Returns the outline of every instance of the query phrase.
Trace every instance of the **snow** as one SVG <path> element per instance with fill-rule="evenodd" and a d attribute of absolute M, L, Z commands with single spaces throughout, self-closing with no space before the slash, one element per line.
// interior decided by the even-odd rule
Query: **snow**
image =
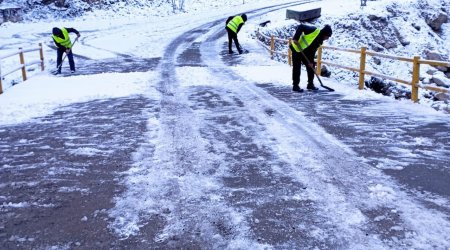
<path fill-rule="evenodd" d="M 180 107 L 176 117 L 159 117 L 151 113 L 147 120 L 145 140 L 133 155 L 133 166 L 121 175 L 120 182 L 126 190 L 114 198 L 114 207 L 108 211 L 110 230 L 123 239 L 138 235 L 155 213 L 165 218 L 166 224 L 152 241 L 163 242 L 190 229 L 187 225 L 222 219 L 226 228 L 233 228 L 233 235 L 228 240 L 211 228 L 200 228 L 202 235 L 216 240 L 212 248 L 249 249 L 266 249 L 274 246 L 259 242 L 249 230 L 251 222 L 246 219 L 256 211 L 243 206 L 238 208 L 228 205 L 226 200 L 240 193 L 246 198 L 257 196 L 263 204 L 280 199 L 311 203 L 311 213 L 321 221 L 310 228 L 301 223 L 294 225 L 314 239 L 351 241 L 345 247 L 352 249 L 384 249 L 407 244 L 408 249 L 449 248 L 450 223 L 445 212 L 429 208 L 413 199 L 406 190 L 381 170 L 402 170 L 410 165 L 406 159 L 416 157 L 417 152 L 394 145 L 389 149 L 398 155 L 398 160 L 382 159 L 374 169 L 363 163 L 371 160 L 358 158 L 353 150 L 338 138 L 329 134 L 300 110 L 292 111 L 291 107 L 256 87 L 253 83 L 270 84 L 276 87 L 290 86 L 292 69 L 285 64 L 271 60 L 268 54 L 251 37 L 259 22 L 269 19 L 273 22 L 267 28 L 273 30 L 293 23 L 284 19 L 284 9 L 254 19 L 250 19 L 240 35 L 241 43 L 252 49 L 253 53 L 242 55 L 239 63 L 228 65 L 227 70 L 235 74 L 233 79 L 224 77 L 223 66 L 209 57 L 204 59 L 208 67 L 186 66 L 174 68 L 179 92 L 169 97 L 158 91 L 162 79 L 158 71 L 95 74 L 60 77 L 36 69 L 29 72 L 29 80 L 13 86 L 4 83 L 4 92 L 0 97 L 0 126 L 13 125 L 36 121 L 67 105 L 95 100 L 142 95 L 161 103 L 181 102 L 188 103 L 187 98 L 204 98 L 213 103 L 233 103 L 238 97 L 246 103 L 232 110 L 220 106 L 215 110 Z M 49 20 L 30 23 L 9 23 L 0 25 L 0 55 L 15 51 L 18 46 L 33 46 L 40 42 L 45 43 L 45 61 L 48 68 L 55 67 L 54 52 L 48 45 L 52 43 L 49 37 L 51 27 L 58 26 L 73 27 L 81 31 L 82 42 L 74 47 L 75 54 L 97 60 L 115 58 L 122 55 L 145 58 L 162 58 L 167 45 L 180 35 L 207 22 L 222 19 L 236 13 L 236 6 L 226 6 L 218 1 L 196 1 L 182 13 L 158 16 L 147 13 L 131 18 L 123 12 L 117 18 L 103 19 L 98 17 L 112 14 L 104 10 L 71 20 Z M 384 110 L 398 110 L 411 115 L 412 119 L 429 123 L 448 119 L 446 115 L 426 105 L 415 104 L 408 100 L 397 100 L 365 90 L 359 92 L 355 84 L 345 84 L 346 77 L 339 79 L 323 79 L 325 85 L 330 86 L 340 95 L 339 100 L 380 101 L 380 106 L 363 109 L 375 117 Z M 226 186 L 222 177 L 235 177 L 229 167 L 253 163 L 263 170 L 281 176 L 287 173 L 293 184 L 302 183 L 307 189 L 296 189 L 279 197 L 265 197 L 257 189 L 247 190 Z M 386 6 L 398 1 L 385 0 L 369 1 L 367 7 L 360 9 L 358 1 L 323 0 L 322 15 L 330 22 L 343 18 L 375 12 L 380 16 L 387 15 Z M 403 235 L 403 242 L 397 244 L 394 239 L 380 238 L 384 231 L 365 237 L 370 212 L 377 223 L 392 223 L 390 217 L 400 217 L 404 220 L 387 229 L 388 233 Z M 66 152 L 76 156 L 112 155 L 113 150 L 101 150 L 93 145 L 84 145 Z M 249 147 L 240 147 L 249 137 L 260 156 L 243 163 L 237 162 L 238 157 L 244 155 Z M 424 41 L 413 38 L 424 33 L 408 28 L 400 31 L 411 43 L 407 49 L 422 46 Z M 48 168 L 48 176 L 56 176 L 63 171 L 81 175 L 88 170 L 67 166 Z M 239 12 L 270 5 L 290 1 L 247 1 L 246 5 L 239 5 Z M 239 134 L 231 146 L 204 131 L 213 126 L 217 129 L 209 133 Z M 336 38 L 331 39 L 329 44 L 353 48 L 361 45 L 336 34 Z M 449 207 L 448 198 L 431 194 L 421 198 L 444 207 Z M 187 150 L 197 153 L 186 164 L 176 160 L 177 151 Z M 414 0 L 398 2 L 407 13 L 416 13 Z M 2 207 L 19 208 L 36 205 L 25 202 L 3 202 Z M 431 146 L 432 142 L 427 138 L 418 136 L 412 140 L 416 146 Z M 67 187 L 58 191 L 88 193 L 92 190 Z M 406 65 L 390 69 L 395 76 L 399 72 L 410 72 Z M 327 142 L 327 152 L 335 152 L 342 155 L 324 155 L 320 142 Z M 1 62 L 2 70 L 16 64 L 11 58 Z M 195 41 L 202 42 L 215 32 L 213 28 Z M 371 124 L 361 121 L 350 125 L 363 129 Z M 276 107 L 278 113 L 267 117 L 267 107 Z M 388 131 L 384 134 L 373 133 L 381 141 L 389 137 Z M 446 24 L 442 37 L 449 40 L 450 30 Z M 85 223 L 91 222 L 92 214 L 79 218 Z M 11 236 L 14 241 L 27 241 L 23 236 Z M 350 167 L 339 169 L 332 164 L 337 162 Z M 446 159 L 438 152 L 428 152 L 432 156 Z M 184 124 L 183 128 L 167 129 L 174 125 Z M 263 224 L 265 220 L 256 218 L 253 223 Z M 439 5 L 439 0 L 428 0 L 430 4 Z M 223 119 L 223 123 L 212 123 L 213 119 Z M 266 185 L 275 185 L 279 180 L 275 179 Z M 217 44 L 210 52 L 219 51 Z M 1 169 L 12 168 L 2 164 Z M 38 57 L 30 54 L 30 60 Z M 20 143 L 32 143 L 24 139 Z"/>
<path fill-rule="evenodd" d="M 145 73 L 130 73 L 126 74 L 112 73 L 103 73 L 105 74 L 65 77 L 56 77 L 46 73 L 41 73 L 37 74 L 26 81 L 6 90 L 1 96 L 0 101 L 0 120 L 2 124 L 14 124 L 28 121 L 33 118 L 44 116 L 53 112 L 56 108 L 73 103 L 99 99 L 128 96 L 141 93 L 148 90 L 148 82 L 155 78 L 155 74 L 151 72 Z"/>

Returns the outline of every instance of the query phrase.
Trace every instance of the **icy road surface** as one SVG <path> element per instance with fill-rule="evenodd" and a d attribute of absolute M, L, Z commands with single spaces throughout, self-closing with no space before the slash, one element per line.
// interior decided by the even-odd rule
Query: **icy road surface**
<path fill-rule="evenodd" d="M 450 245 L 450 173 L 449 116 L 421 112 L 412 104 L 379 97 L 352 98 L 342 92 L 292 93 L 289 81 L 279 85 L 271 71 L 281 65 L 269 60 L 266 52 L 253 41 L 242 39 L 252 54 L 228 56 L 223 19 L 219 19 L 179 33 L 169 41 L 160 57 L 132 58 L 119 54 L 114 58 L 101 59 L 79 58 L 80 74 L 88 75 L 109 72 L 151 71 L 143 94 L 88 101 L 64 106 L 51 114 L 18 124 L 0 126 L 1 173 L 0 178 L 0 245 L 2 249 L 124 249 L 176 248 L 227 249 L 336 249 L 448 249 Z M 250 20 L 278 8 L 268 8 L 248 12 Z M 325 84 L 336 87 L 338 83 L 325 80 Z"/>

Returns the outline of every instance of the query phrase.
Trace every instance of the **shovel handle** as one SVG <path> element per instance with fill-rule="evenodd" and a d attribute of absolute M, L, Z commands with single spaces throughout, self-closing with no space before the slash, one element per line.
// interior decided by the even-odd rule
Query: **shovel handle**
<path fill-rule="evenodd" d="M 66 52 L 60 64 L 60 65 L 57 66 L 58 71 L 61 67 L 64 61 L 67 56 L 67 52 Z M 78 40 L 79 37 L 77 36 L 72 44 L 72 48 Z M 71 48 L 68 50 L 71 51 Z"/>
<path fill-rule="evenodd" d="M 323 84 L 319 76 L 315 70 L 310 62 L 306 56 L 301 49 L 300 51 L 302 55 L 305 59 L 307 63 L 310 68 L 314 73 L 319 81 L 321 86 L 326 89 L 330 91 L 334 91 L 335 90 L 331 88 L 324 85 Z"/>

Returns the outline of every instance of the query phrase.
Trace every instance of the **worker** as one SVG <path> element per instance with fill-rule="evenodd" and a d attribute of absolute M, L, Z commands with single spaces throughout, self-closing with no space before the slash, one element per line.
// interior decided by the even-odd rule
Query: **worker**
<path fill-rule="evenodd" d="M 238 40 L 237 35 L 240 30 L 247 20 L 247 15 L 245 14 L 241 14 L 243 15 L 231 16 L 229 17 L 226 22 L 226 28 L 228 35 L 228 52 L 229 54 L 233 54 L 232 45 L 232 40 L 233 40 L 238 51 L 240 55 L 244 52 L 240 46 Z"/>
<path fill-rule="evenodd" d="M 66 53 L 68 58 L 70 67 L 71 73 L 75 73 L 75 65 L 73 57 L 72 48 L 73 45 L 70 39 L 69 34 L 70 33 L 75 33 L 77 36 L 77 38 L 80 37 L 80 34 L 76 29 L 72 28 L 60 28 L 54 27 L 52 31 L 52 37 L 57 47 L 57 74 L 61 74 L 62 60 L 63 54 Z"/>
<path fill-rule="evenodd" d="M 321 29 L 312 26 L 301 24 L 297 28 L 291 43 L 290 48 L 292 52 L 292 56 L 293 68 L 292 73 L 293 87 L 293 91 L 298 92 L 303 92 L 299 85 L 300 81 L 301 67 L 302 62 L 306 67 L 308 81 L 307 88 L 309 90 L 318 90 L 318 88 L 314 86 L 313 79 L 314 81 L 314 58 L 318 48 L 322 45 L 323 41 L 328 40 L 332 35 L 332 30 L 330 26 L 326 25 Z"/>

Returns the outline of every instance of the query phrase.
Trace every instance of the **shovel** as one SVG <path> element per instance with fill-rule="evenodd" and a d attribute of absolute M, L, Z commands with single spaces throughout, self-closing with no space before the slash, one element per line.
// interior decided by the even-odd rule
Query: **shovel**
<path fill-rule="evenodd" d="M 303 52 L 304 51 L 300 51 L 302 55 L 305 59 L 308 65 L 308 67 L 310 67 L 313 71 L 320 83 L 321 87 L 322 87 L 330 91 L 331 92 L 335 91 L 335 90 L 327 86 L 323 85 L 323 84 L 319 76 L 316 72 L 316 70 L 310 65 L 312 65 L 308 59 Z"/>
<path fill-rule="evenodd" d="M 51 72 L 54 76 L 55 75 L 58 73 L 59 70 L 60 72 L 62 65 L 64 61 L 67 56 L 67 54 L 66 52 L 61 62 L 57 67 L 56 70 L 55 70 Z M 72 48 L 75 45 L 78 39 L 78 38 L 77 36 L 72 44 Z M 69 51 L 71 50 L 70 48 Z"/>

